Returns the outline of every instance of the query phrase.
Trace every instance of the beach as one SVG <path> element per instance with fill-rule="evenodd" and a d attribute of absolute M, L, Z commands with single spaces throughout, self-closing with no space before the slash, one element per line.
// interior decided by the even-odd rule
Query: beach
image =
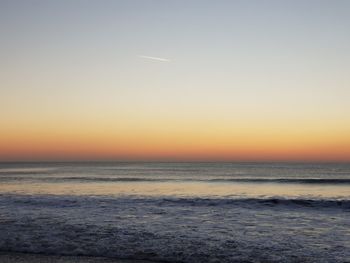
<path fill-rule="evenodd" d="M 350 263 L 350 0 L 271 1 L 251 0 L 186 1 L 140 0 L 59 0 L 0 0 L 0 263 L 235 263 Z"/>

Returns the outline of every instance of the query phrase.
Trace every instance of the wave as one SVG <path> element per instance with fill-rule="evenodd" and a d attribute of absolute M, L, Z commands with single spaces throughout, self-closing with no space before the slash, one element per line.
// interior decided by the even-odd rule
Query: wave
<path fill-rule="evenodd" d="M 178 262 L 189 263 L 218 262 L 222 263 L 241 262 L 346 262 L 350 255 L 348 243 L 349 232 L 348 227 L 350 210 L 350 200 L 318 200 L 273 198 L 265 199 L 227 199 L 183 198 L 143 198 L 75 196 L 33 195 L 0 195 L 0 251 L 43 253 L 48 255 L 93 256 L 102 256 L 110 258 L 149 260 L 153 262 Z"/>
<path fill-rule="evenodd" d="M 330 184 L 334 185 L 343 184 L 350 184 L 350 179 L 344 178 L 212 178 L 205 179 L 201 178 L 178 178 L 180 177 L 172 178 L 166 177 L 162 178 L 148 177 L 109 177 L 87 176 L 30 176 L 31 174 L 28 176 L 0 176 L 0 181 L 34 180 L 37 181 L 49 181 L 56 182 L 65 181 L 98 182 L 175 182 L 173 181 L 182 182 L 193 182 L 226 183 L 269 183 L 292 184 Z"/>
<path fill-rule="evenodd" d="M 93 205 L 98 205 L 103 204 L 104 206 L 108 205 L 113 208 L 117 203 L 125 205 L 129 204 L 138 205 L 148 204 L 152 203 L 158 206 L 189 206 L 194 207 L 198 206 L 219 207 L 223 206 L 227 207 L 234 206 L 250 208 L 256 208 L 269 206 L 273 207 L 277 206 L 281 207 L 330 208 L 350 209 L 350 199 L 316 199 L 294 198 L 273 197 L 261 198 L 219 198 L 175 197 L 166 197 L 162 196 L 158 197 L 128 196 L 113 197 L 107 196 L 74 196 L 38 195 L 4 194 L 0 194 L 0 201 L 21 204 L 31 205 L 63 207 L 70 206 L 79 206 L 88 204 Z"/>
<path fill-rule="evenodd" d="M 209 181 L 216 182 L 243 182 L 250 183 L 248 182 L 255 183 L 288 183 L 309 184 L 350 184 L 350 179 L 344 178 L 336 178 L 332 179 L 326 178 L 236 178 L 228 179 L 213 179 Z"/>
<path fill-rule="evenodd" d="M 117 178 L 109 177 L 70 177 L 48 176 L 0 176 L 0 181 L 11 181 L 22 180 L 26 181 L 27 180 L 42 181 L 61 182 L 72 181 L 93 182 L 157 182 L 172 181 L 175 179 L 165 179 L 149 178 L 127 177 L 121 177 Z"/>
<path fill-rule="evenodd" d="M 228 199 L 221 199 L 191 198 L 180 198 L 176 199 L 172 198 L 170 199 L 164 198 L 161 202 L 170 203 L 194 206 L 228 206 L 232 205 L 245 206 L 285 206 L 319 208 L 335 208 L 350 209 L 350 200 L 328 200 L 322 199 L 318 200 L 314 199 L 305 199 L 271 198 L 250 198 Z"/>

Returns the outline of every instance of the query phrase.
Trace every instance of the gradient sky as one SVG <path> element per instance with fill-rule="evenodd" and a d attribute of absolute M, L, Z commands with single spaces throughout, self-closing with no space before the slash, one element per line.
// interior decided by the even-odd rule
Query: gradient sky
<path fill-rule="evenodd" d="M 269 160 L 298 161 L 350 161 L 350 1 L 297 0 L 293 1 L 196 1 L 192 0 L 174 1 L 96 1 L 64 1 L 0 0 L 0 161 L 27 160 L 186 160 L 261 161 Z"/>

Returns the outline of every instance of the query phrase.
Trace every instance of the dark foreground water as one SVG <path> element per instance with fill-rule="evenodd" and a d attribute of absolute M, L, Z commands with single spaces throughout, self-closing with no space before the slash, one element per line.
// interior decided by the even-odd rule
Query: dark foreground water
<path fill-rule="evenodd" d="M 37 163 L 15 164 L 0 164 L 0 251 L 29 252 L 62 255 L 79 255 L 154 260 L 175 262 L 350 262 L 350 165 L 344 164 L 211 163 L 59 163 L 49 164 Z"/>

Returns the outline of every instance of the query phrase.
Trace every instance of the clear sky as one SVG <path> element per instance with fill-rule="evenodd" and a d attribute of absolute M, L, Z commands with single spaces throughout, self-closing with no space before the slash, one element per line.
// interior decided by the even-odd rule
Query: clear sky
<path fill-rule="evenodd" d="M 291 1 L 249 1 L 197 1 L 193 0 L 159 1 L 143 0 L 107 1 L 71 0 L 67 1 L 0 0 L 0 160 L 207 160 L 240 161 L 289 160 L 350 161 L 350 1 L 295 0 Z"/>

